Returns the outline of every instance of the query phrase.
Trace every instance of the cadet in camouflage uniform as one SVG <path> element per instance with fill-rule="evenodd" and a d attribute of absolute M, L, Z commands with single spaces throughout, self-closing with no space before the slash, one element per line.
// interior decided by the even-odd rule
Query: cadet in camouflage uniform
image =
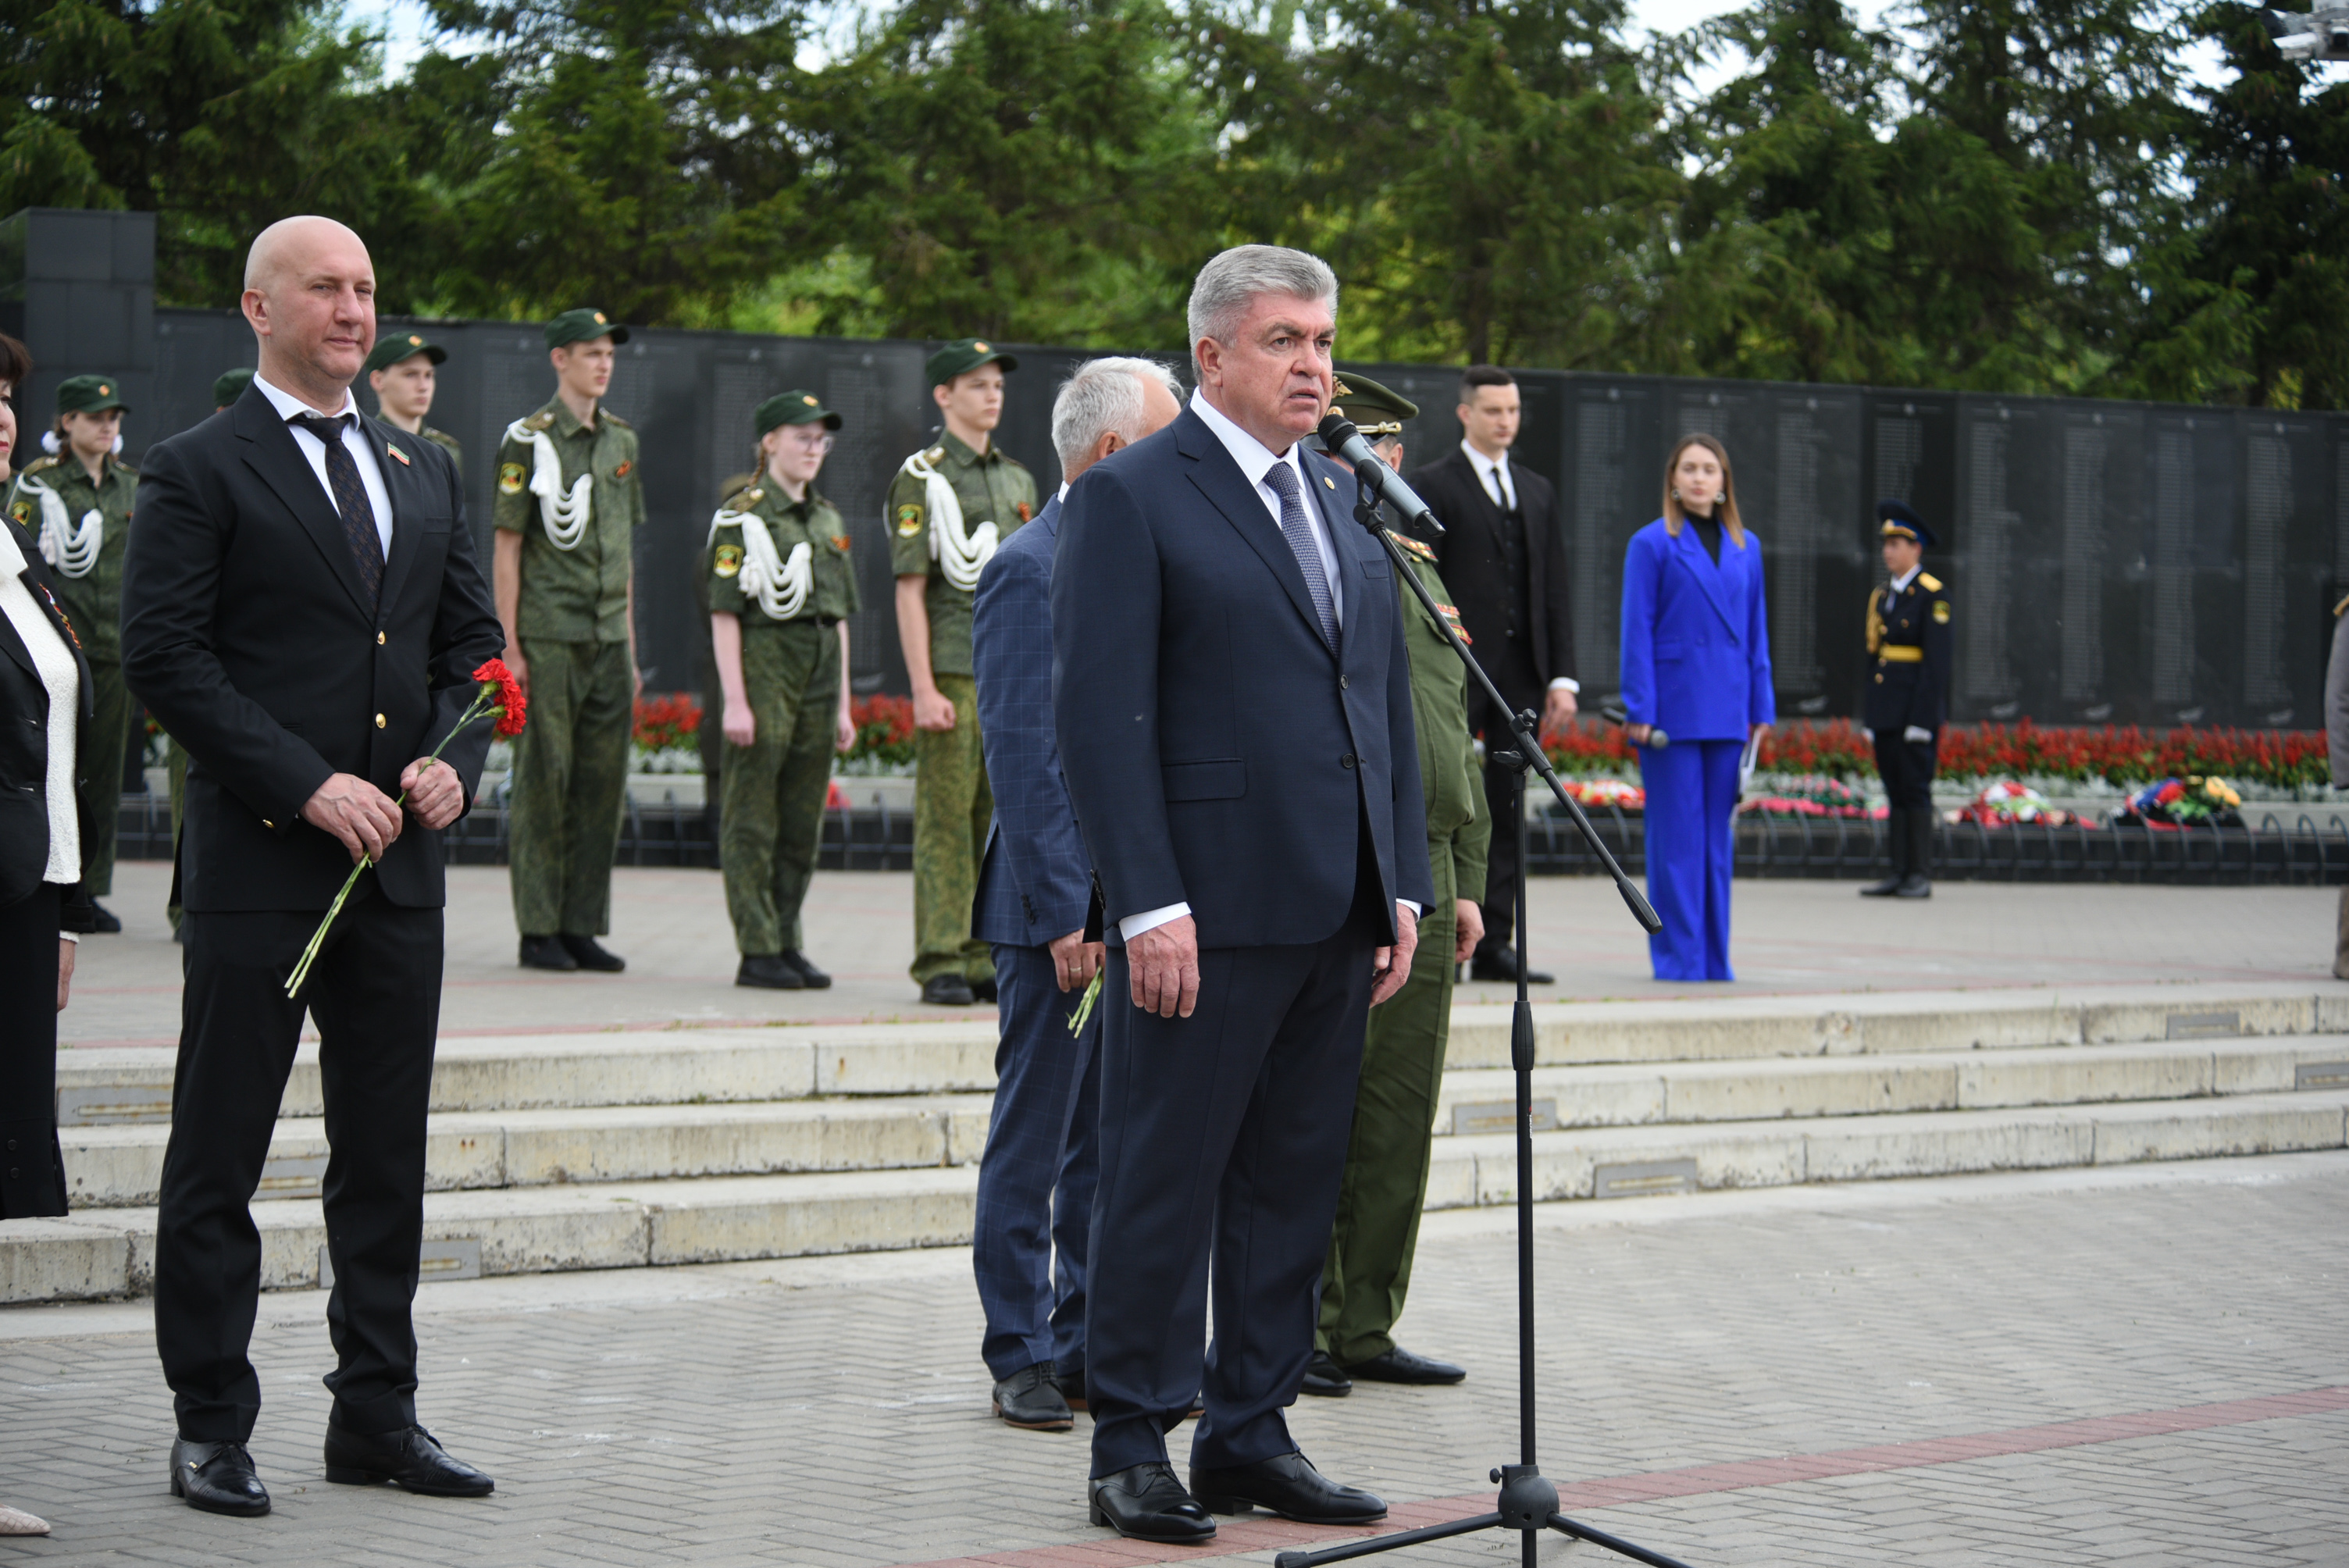
<path fill-rule="evenodd" d="M 378 416 L 388 423 L 443 448 L 462 472 L 461 445 L 455 438 L 425 423 L 437 390 L 437 367 L 447 360 L 447 351 L 412 331 L 396 331 L 381 337 L 364 363 L 368 383 L 378 398 Z"/>
<path fill-rule="evenodd" d="M 91 375 L 68 377 L 57 387 L 56 429 L 44 442 L 53 452 L 26 466 L 8 492 L 8 514 L 33 538 L 54 576 L 58 599 L 78 634 L 91 672 L 93 715 L 89 794 L 99 804 L 87 856 L 86 883 L 93 896 L 109 895 L 116 847 L 118 810 L 132 727 L 144 721 L 126 687 L 120 667 L 120 587 L 139 474 L 117 458 L 121 418 L 129 411 L 114 377 Z M 97 932 L 119 933 L 120 919 L 101 905 L 95 908 Z"/>
<path fill-rule="evenodd" d="M 802 909 L 815 861 L 834 753 L 854 742 L 846 675 L 846 618 L 859 608 L 847 528 L 837 511 L 811 487 L 842 420 L 812 394 L 796 389 L 765 399 L 754 412 L 765 467 L 750 484 L 726 498 L 714 518 L 702 564 L 722 706 L 720 863 L 740 957 L 736 985 L 778 989 L 824 988 L 832 979 L 802 954 Z"/>
<path fill-rule="evenodd" d="M 585 307 L 559 315 L 543 328 L 558 391 L 542 408 L 509 427 L 500 449 L 493 510 L 495 594 L 507 641 L 506 661 L 528 693 L 531 720 L 515 742 L 509 809 L 510 872 L 522 965 L 539 969 L 620 971 L 625 962 L 594 940 L 609 930 L 610 882 L 623 807 L 637 679 L 634 653 L 632 567 L 634 535 L 645 514 L 634 429 L 599 405 L 627 329 Z"/>
<path fill-rule="evenodd" d="M 1030 473 L 990 441 L 1001 416 L 1003 377 L 1018 362 L 979 339 L 951 342 L 928 358 L 926 368 L 946 426 L 937 444 L 908 458 L 889 490 L 885 520 L 891 530 L 898 628 L 914 693 L 916 767 L 915 846 L 916 955 L 910 970 L 926 1003 L 962 1006 L 996 997 L 990 947 L 970 935 L 977 880 L 994 807 L 984 766 L 972 671 L 971 619 L 978 574 L 999 542 L 1036 514 L 1038 494 Z"/>
<path fill-rule="evenodd" d="M 1468 724 L 1466 669 L 1411 588 L 1400 583 L 1435 899 L 1421 918 L 1419 948 L 1404 989 L 1371 1014 L 1340 1204 L 1325 1266 L 1316 1348 L 1302 1391 L 1325 1395 L 1347 1393 L 1353 1378 L 1411 1384 L 1457 1383 L 1464 1369 L 1402 1350 L 1390 1335 L 1404 1306 L 1425 1192 L 1456 967 L 1467 959 L 1480 936 L 1490 824 Z M 1336 406 L 1400 469 L 1402 421 L 1417 415 L 1417 406 L 1365 377 L 1348 373 L 1339 378 Z M 1452 603 L 1428 544 L 1390 531 L 1439 606 Z"/>

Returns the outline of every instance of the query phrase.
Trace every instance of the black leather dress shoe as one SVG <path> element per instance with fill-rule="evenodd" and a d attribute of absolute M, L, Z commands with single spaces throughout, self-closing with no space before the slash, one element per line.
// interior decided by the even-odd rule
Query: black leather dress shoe
<path fill-rule="evenodd" d="M 1912 872 L 1902 879 L 1892 896 L 1902 899 L 1929 899 L 1931 895 L 1931 884 L 1925 876 Z"/>
<path fill-rule="evenodd" d="M 419 1425 L 381 1434 L 358 1434 L 329 1421 L 325 1446 L 325 1472 L 327 1481 L 344 1484 L 393 1483 L 418 1494 L 453 1497 L 488 1496 L 495 1490 L 492 1478 L 446 1453 L 430 1433 Z"/>
<path fill-rule="evenodd" d="M 1489 951 L 1480 951 L 1474 955 L 1470 967 L 1471 980 L 1515 983 L 1517 978 L 1517 962 L 1515 949 L 1507 947 L 1496 947 Z M 1554 975 L 1527 968 L 1525 979 L 1529 985 L 1543 985 L 1556 983 Z"/>
<path fill-rule="evenodd" d="M 816 966 L 799 950 L 786 948 L 780 955 L 781 961 L 798 971 L 806 989 L 828 989 L 833 984 L 833 977 Z"/>
<path fill-rule="evenodd" d="M 735 985 L 739 986 L 789 990 L 804 989 L 805 982 L 799 970 L 777 955 L 743 955 L 739 964 Z"/>
<path fill-rule="evenodd" d="M 575 972 L 579 965 L 557 937 L 550 935 L 524 935 L 520 940 L 519 965 L 524 967 L 564 973 Z"/>
<path fill-rule="evenodd" d="M 1388 1510 L 1382 1500 L 1365 1491 L 1334 1482 L 1321 1476 L 1301 1453 L 1289 1453 L 1247 1465 L 1210 1470 L 1192 1470 L 1191 1487 L 1200 1504 L 1213 1513 L 1242 1513 L 1256 1506 L 1299 1522 L 1325 1524 L 1369 1523 L 1384 1517 Z"/>
<path fill-rule="evenodd" d="M 94 901 L 91 905 L 94 932 L 99 934 L 119 934 L 123 929 L 120 918 Z"/>
<path fill-rule="evenodd" d="M 591 936 L 564 934 L 559 938 L 563 946 L 581 969 L 604 973 L 619 973 L 626 969 L 626 961 L 602 946 Z"/>
<path fill-rule="evenodd" d="M 1158 1461 L 1133 1467 L 1089 1482 L 1089 1506 L 1092 1523 L 1115 1529 L 1121 1536 L 1171 1544 L 1202 1544 L 1214 1540 L 1217 1527 L 1204 1508 L 1182 1486 L 1168 1462 Z"/>
<path fill-rule="evenodd" d="M 1420 1356 L 1396 1346 L 1374 1358 L 1350 1365 L 1345 1369 L 1353 1378 L 1367 1381 L 1421 1386 L 1457 1384 L 1465 1380 L 1466 1373 L 1463 1367 Z"/>
<path fill-rule="evenodd" d="M 1085 1384 L 1085 1369 L 1082 1364 L 1073 1364 L 1066 1367 L 1055 1367 L 1052 1379 L 1071 1412 L 1081 1412 L 1088 1409 Z"/>
<path fill-rule="evenodd" d="M 1073 1421 L 1071 1407 L 1055 1383 L 1050 1364 L 1035 1364 L 995 1383 L 993 1393 L 993 1413 L 1008 1425 L 1020 1429 L 1058 1432 L 1071 1430 Z"/>
<path fill-rule="evenodd" d="M 1901 885 L 1902 878 L 1896 874 L 1858 890 L 1859 895 L 1868 897 L 1889 897 L 1895 895 Z"/>
<path fill-rule="evenodd" d="M 1352 1381 L 1327 1352 L 1316 1350 L 1309 1363 L 1300 1387 L 1300 1394 L 1319 1397 L 1344 1397 L 1352 1390 Z"/>
<path fill-rule="evenodd" d="M 271 1501 L 244 1444 L 230 1442 L 198 1442 L 178 1438 L 172 1447 L 171 1461 L 171 1491 L 199 1511 L 234 1516 L 255 1517 L 270 1512 Z"/>
<path fill-rule="evenodd" d="M 971 1006 L 975 1000 L 970 985 L 961 975 L 946 974 L 933 976 L 923 984 L 920 1000 L 926 1005 L 957 1006 Z"/>
<path fill-rule="evenodd" d="M 968 984 L 976 1001 L 989 1004 L 995 1004 L 999 998 L 999 989 L 997 980 L 991 976 L 982 979 L 969 980 Z"/>

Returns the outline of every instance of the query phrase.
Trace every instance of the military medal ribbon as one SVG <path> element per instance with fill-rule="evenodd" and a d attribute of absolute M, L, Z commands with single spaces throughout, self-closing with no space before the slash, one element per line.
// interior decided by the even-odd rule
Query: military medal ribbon
<path fill-rule="evenodd" d="M 423 762 L 424 769 L 435 766 L 448 745 L 472 722 L 483 717 L 493 717 L 496 736 L 510 738 L 522 732 L 526 719 L 526 698 L 502 659 L 492 657 L 471 673 L 477 689 L 470 707 Z M 285 995 L 295 997 L 307 979 L 331 925 L 341 911 L 361 872 L 376 862 L 364 857 L 355 865 L 294 967 L 285 985 Z M 404 805 L 408 796 L 404 790 L 394 805 Z"/>

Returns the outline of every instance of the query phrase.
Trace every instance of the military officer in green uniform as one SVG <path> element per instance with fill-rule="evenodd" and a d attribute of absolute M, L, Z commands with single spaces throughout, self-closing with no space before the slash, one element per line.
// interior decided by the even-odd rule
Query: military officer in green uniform
<path fill-rule="evenodd" d="M 57 595 L 78 636 L 92 676 L 92 734 L 103 741 L 86 748 L 91 759 L 89 795 L 100 804 L 88 856 L 87 883 L 93 896 L 109 896 L 117 833 L 117 810 L 132 727 L 144 723 L 124 684 L 120 665 L 120 588 L 138 473 L 117 457 L 122 417 L 129 411 L 119 395 L 119 382 L 110 376 L 87 375 L 67 378 L 57 388 L 56 428 L 44 443 L 52 453 L 26 466 L 11 489 L 6 507 L 12 518 L 35 539 L 56 580 Z M 120 932 L 119 918 L 101 905 L 96 907 L 96 931 Z"/>
<path fill-rule="evenodd" d="M 583 307 L 556 315 L 544 328 L 557 393 L 543 407 L 509 426 L 499 449 L 494 508 L 494 595 L 508 643 L 504 658 L 529 697 L 530 722 L 516 741 L 509 801 L 510 872 L 522 965 L 543 970 L 619 972 L 625 962 L 594 940 L 609 930 L 610 882 L 623 807 L 638 677 L 634 651 L 632 561 L 634 536 L 645 515 L 636 432 L 601 404 L 628 329 Z"/>
<path fill-rule="evenodd" d="M 1456 969 L 1480 940 L 1490 822 L 1469 729 L 1466 669 L 1416 594 L 1399 582 L 1435 898 L 1421 918 L 1421 943 L 1405 987 L 1370 1015 L 1351 1134 L 1330 1246 L 1325 1262 L 1315 1353 L 1302 1391 L 1342 1396 L 1356 1378 L 1406 1384 L 1449 1384 L 1464 1379 L 1463 1368 L 1403 1350 L 1391 1334 L 1405 1305 L 1428 1176 Z M 1340 375 L 1335 404 L 1395 469 L 1402 464 L 1402 422 L 1417 415 L 1417 405 L 1365 377 Z M 1455 633 L 1462 628 L 1428 544 L 1390 531 Z"/>
<path fill-rule="evenodd" d="M 461 444 L 452 436 L 425 423 L 437 390 L 437 367 L 447 360 L 447 351 L 411 329 L 384 334 L 363 363 L 369 385 L 378 398 L 378 414 L 386 422 L 443 448 L 462 472 Z"/>
<path fill-rule="evenodd" d="M 885 520 L 890 529 L 897 624 L 914 697 L 916 768 L 915 845 L 916 956 L 910 969 L 926 1002 L 959 1006 L 996 996 L 990 947 L 971 936 L 973 903 L 994 804 L 985 771 L 972 672 L 971 622 L 978 575 L 1000 542 L 1035 515 L 1039 498 L 1030 472 L 990 441 L 1002 413 L 1005 374 L 1016 369 L 1016 359 L 977 338 L 952 341 L 929 357 L 926 368 L 945 428 L 937 443 L 907 458 L 888 493 Z"/>
<path fill-rule="evenodd" d="M 811 392 L 793 390 L 765 399 L 754 413 L 764 466 L 750 484 L 726 498 L 714 518 L 703 561 L 718 678 L 723 694 L 719 857 L 740 958 L 736 985 L 778 989 L 824 988 L 832 979 L 804 956 L 802 910 L 815 863 L 833 755 L 854 742 L 847 677 L 847 618 L 859 608 L 848 531 L 840 513 L 812 487 L 843 420 Z"/>

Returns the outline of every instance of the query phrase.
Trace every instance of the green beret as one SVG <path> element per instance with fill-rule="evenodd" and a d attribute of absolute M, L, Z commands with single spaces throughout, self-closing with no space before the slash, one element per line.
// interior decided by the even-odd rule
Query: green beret
<path fill-rule="evenodd" d="M 931 355 L 925 363 L 929 384 L 934 387 L 949 385 L 957 377 L 991 362 L 999 364 L 1006 373 L 1016 371 L 1018 361 L 1012 355 L 997 350 L 983 339 L 966 338 L 950 342 Z"/>
<path fill-rule="evenodd" d="M 1419 406 L 1372 379 L 1356 373 L 1345 372 L 1338 376 L 1332 409 L 1356 425 L 1365 438 L 1373 441 L 1401 433 L 1403 422 L 1418 416 Z"/>
<path fill-rule="evenodd" d="M 380 337 L 364 363 L 362 371 L 369 373 L 387 369 L 411 357 L 423 355 L 436 366 L 447 360 L 447 351 L 412 331 L 398 331 Z"/>
<path fill-rule="evenodd" d="M 762 401 L 755 410 L 756 433 L 761 437 L 777 427 L 821 421 L 829 431 L 840 430 L 843 421 L 841 416 L 823 406 L 820 399 L 812 393 L 796 389 L 778 394 Z"/>
<path fill-rule="evenodd" d="M 119 397 L 120 384 L 118 378 L 100 375 L 85 375 L 67 378 L 57 387 L 57 413 L 83 412 L 94 413 L 115 409 L 129 412 L 129 407 Z"/>
<path fill-rule="evenodd" d="M 603 312 L 586 306 L 562 313 L 547 323 L 543 330 L 546 343 L 550 349 L 578 342 L 608 336 L 615 345 L 626 343 L 630 337 L 626 326 L 610 323 Z"/>
<path fill-rule="evenodd" d="M 212 395 L 216 408 L 225 407 L 235 402 L 252 384 L 255 374 L 252 368 L 237 367 L 223 373 L 212 383 Z"/>

